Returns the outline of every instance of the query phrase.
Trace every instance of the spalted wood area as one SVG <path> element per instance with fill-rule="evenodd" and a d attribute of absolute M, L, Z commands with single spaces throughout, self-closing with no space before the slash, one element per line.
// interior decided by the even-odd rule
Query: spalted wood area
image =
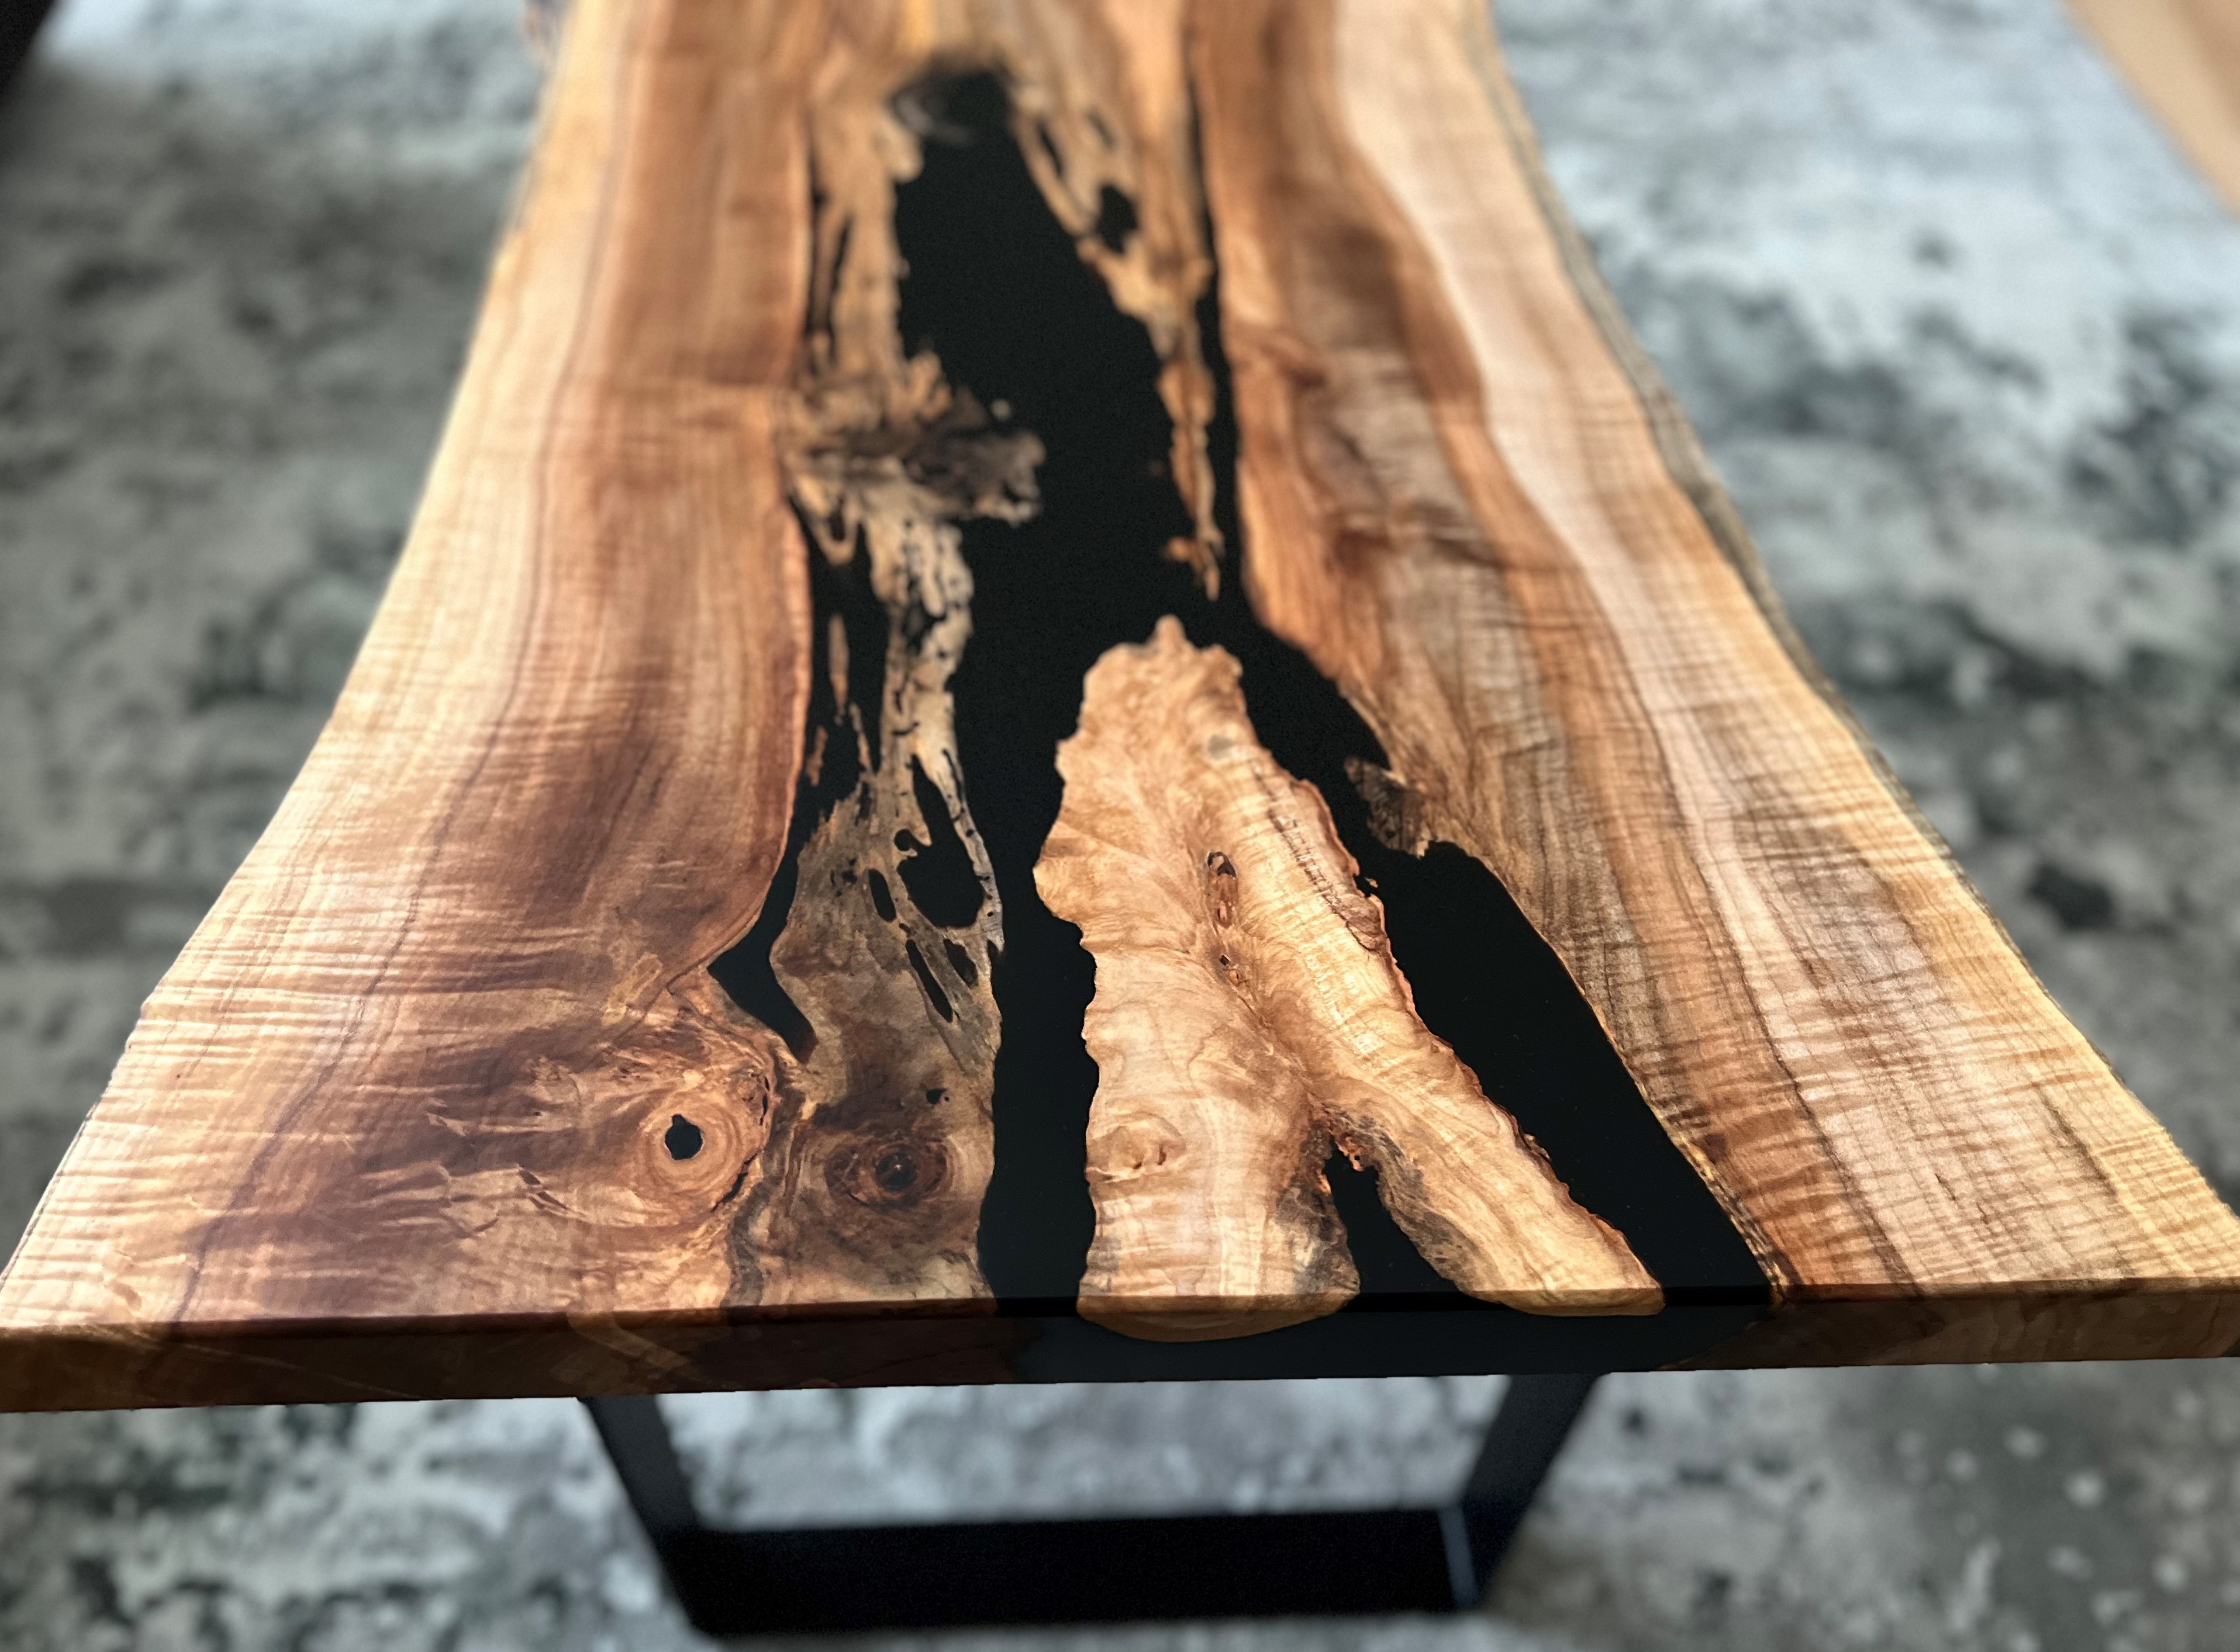
<path fill-rule="evenodd" d="M 271 827 L 162 985 L 0 1285 L 0 1404 L 20 1408 L 846 1383 L 2222 1354 L 2240 1337 L 2240 1224 L 2046 996 L 1794 643 L 1737 522 L 1554 202 L 1476 0 L 576 0 L 538 146 L 410 543 L 333 720 Z"/>

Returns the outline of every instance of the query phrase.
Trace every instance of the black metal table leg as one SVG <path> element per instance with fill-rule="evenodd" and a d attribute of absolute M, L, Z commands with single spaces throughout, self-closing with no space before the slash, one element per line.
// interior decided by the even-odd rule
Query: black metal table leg
<path fill-rule="evenodd" d="M 1583 1409 L 1598 1378 L 1592 1375 L 1558 1374 L 1512 1376 L 1457 1502 L 1441 1511 L 1457 1609 L 1473 1607 L 1483 1598 L 1544 1479 Z"/>
<path fill-rule="evenodd" d="M 589 1398 L 583 1401 L 633 1509 L 648 1536 L 667 1563 L 666 1547 L 703 1529 L 673 1438 L 653 1396 Z"/>
<path fill-rule="evenodd" d="M 700 1521 L 666 1424 L 650 1396 L 584 1401 L 678 1600 L 697 1628 L 716 1635 L 1230 1616 L 1452 1611 L 1477 1605 L 1592 1387 L 1594 1376 L 1514 1377 L 1457 1500 L 1445 1508 L 999 1522 L 786 1530 L 717 1529 Z"/>

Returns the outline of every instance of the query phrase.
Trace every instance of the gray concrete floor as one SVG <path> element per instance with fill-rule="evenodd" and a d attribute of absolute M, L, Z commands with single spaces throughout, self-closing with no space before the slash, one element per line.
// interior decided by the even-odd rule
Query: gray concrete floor
<path fill-rule="evenodd" d="M 2059 997 L 2228 1194 L 2240 1188 L 2240 226 L 2223 215 L 2046 0 L 1508 0 L 1503 26 L 1555 170 L 1635 321 L 1697 419 L 1806 632 Z M 537 77 L 508 0 L 65 0 L 54 35 L 0 115 L 0 1229 L 12 1234 L 115 1057 L 135 1008 L 271 809 L 321 723 L 409 517 L 532 117 Z M 1484 1617 L 964 1638 L 957 1645 L 1581 1649 L 2212 1649 L 2240 1644 L 2240 1367 L 2204 1366 L 1624 1376 L 1605 1386 Z M 0 1645 L 27 1649 L 669 1649 L 697 1644 L 663 1601 L 585 1425 L 566 1402 L 0 1418 Z M 1191 1502 L 1243 1508 L 1430 1494 L 1457 1471 L 1495 1382 L 809 1395 L 694 1400 L 674 1408 L 711 1504 L 751 1520 Z"/>

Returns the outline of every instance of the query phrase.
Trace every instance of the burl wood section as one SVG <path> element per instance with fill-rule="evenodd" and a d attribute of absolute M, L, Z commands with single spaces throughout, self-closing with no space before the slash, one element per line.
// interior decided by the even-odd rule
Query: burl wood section
<path fill-rule="evenodd" d="M 273 824 L 162 985 L 0 1286 L 0 1404 L 18 1407 L 1009 1377 L 1033 1325 L 995 1314 L 977 1250 L 1003 1023 L 991 984 L 1006 922 L 951 726 L 952 681 L 973 630 L 963 525 L 1031 513 L 1040 450 L 900 338 L 895 198 L 942 120 L 926 86 L 991 70 L 1036 189 L 1154 351 L 1185 531 L 1165 548 L 1210 597 L 1240 577 L 1255 614 L 1335 681 L 1384 747 L 1357 775 L 1397 849 L 1450 843 L 1492 869 L 1569 968 L 1649 1103 L 1759 1258 L 1777 1310 L 1713 1360 L 1765 1362 L 2221 1354 L 2240 1336 L 2240 1225 L 2044 995 L 1790 641 L 1738 527 L 1552 201 L 1476 0 L 576 0 L 540 142 L 410 545 L 333 721 Z M 1429 1260 L 1471 1293 L 1544 1312 L 1643 1311 L 1658 1287 L 1427 1029 L 1315 795 L 1267 758 L 1214 656 L 1164 633 L 1054 693 L 1087 696 L 1042 887 L 1083 929 L 1101 975 L 1086 1034 L 1103 1073 L 1081 1162 L 1099 1200 L 1083 1309 L 1143 1335 L 1243 1332 L 1336 1308 L 1353 1273 L 1313 1155 L 1325 1137 L 1378 1169 L 1387 1207 Z M 1223 543 L 1210 430 L 1222 396 L 1199 318 L 1217 272 L 1243 543 Z M 772 904 L 769 973 L 793 1011 L 764 1026 L 708 973 Z M 1126 1182 L 1147 1130 L 1173 1129 L 1235 1207 Z M 813 620 L 810 569 L 862 581 L 885 635 L 871 660 Z M 1195 737 L 1215 726 L 1288 829 L 1251 813 Z M 937 900 L 917 873 L 952 833 L 959 875 Z M 1182 696 L 1168 727 L 1129 709 L 1136 694 Z M 1203 1025 L 1210 1069 L 1171 1041 Z"/>
<path fill-rule="evenodd" d="M 1037 870 L 1050 909 L 1078 924 L 1098 969 L 1085 1035 L 1101 1076 L 1088 1134 L 1088 1164 L 1099 1222 L 1080 1303 L 1086 1316 L 1146 1336 L 1176 1340 L 1265 1329 L 1336 1310 L 1359 1283 L 1322 1169 L 1334 1142 L 1357 1165 L 1373 1164 L 1391 1214 L 1435 1269 L 1474 1296 L 1546 1314 L 1652 1313 L 1662 1293 L 1617 1234 L 1571 1202 L 1533 1145 L 1420 1019 L 1386 936 L 1379 903 L 1361 891 L 1320 795 L 1283 771 L 1255 738 L 1229 655 L 1192 648 L 1170 618 L 1146 646 L 1116 648 L 1089 674 L 1079 730 L 1058 752 L 1066 803 Z"/>
<path fill-rule="evenodd" d="M 2240 213 L 2240 6 L 2230 0 L 2071 0 L 2071 8 L 2181 148 L 2233 210 Z"/>

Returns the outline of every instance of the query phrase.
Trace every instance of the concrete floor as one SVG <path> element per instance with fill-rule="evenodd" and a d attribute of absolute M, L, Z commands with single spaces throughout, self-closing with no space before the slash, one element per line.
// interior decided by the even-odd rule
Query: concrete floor
<path fill-rule="evenodd" d="M 1507 0 L 1503 31 L 1557 175 L 1637 325 L 1684 396 L 1808 635 L 2059 997 L 2228 1194 L 2240 1189 L 2240 226 L 2223 215 L 2047 0 Z M 532 117 L 537 76 L 509 0 L 65 0 L 54 34 L 0 115 L 0 1230 L 13 1233 L 114 1058 L 137 1005 L 266 817 L 321 723 L 409 517 Z M 1625 1376 L 1606 1384 L 1484 1617 L 957 1638 L 943 1644 L 1519 1649 L 2217 1649 L 2240 1642 L 2240 1367 L 2208 1366 Z M 670 1649 L 697 1644 L 663 1601 L 584 1423 L 566 1402 L 0 1419 L 0 1646 L 94 1649 Z M 675 1408 L 711 1504 L 754 1521 L 1012 1508 L 1269 1506 L 1430 1494 L 1455 1473 L 1497 1383 L 1425 1382 L 1137 1389 L 813 1394 L 697 1400 Z"/>

